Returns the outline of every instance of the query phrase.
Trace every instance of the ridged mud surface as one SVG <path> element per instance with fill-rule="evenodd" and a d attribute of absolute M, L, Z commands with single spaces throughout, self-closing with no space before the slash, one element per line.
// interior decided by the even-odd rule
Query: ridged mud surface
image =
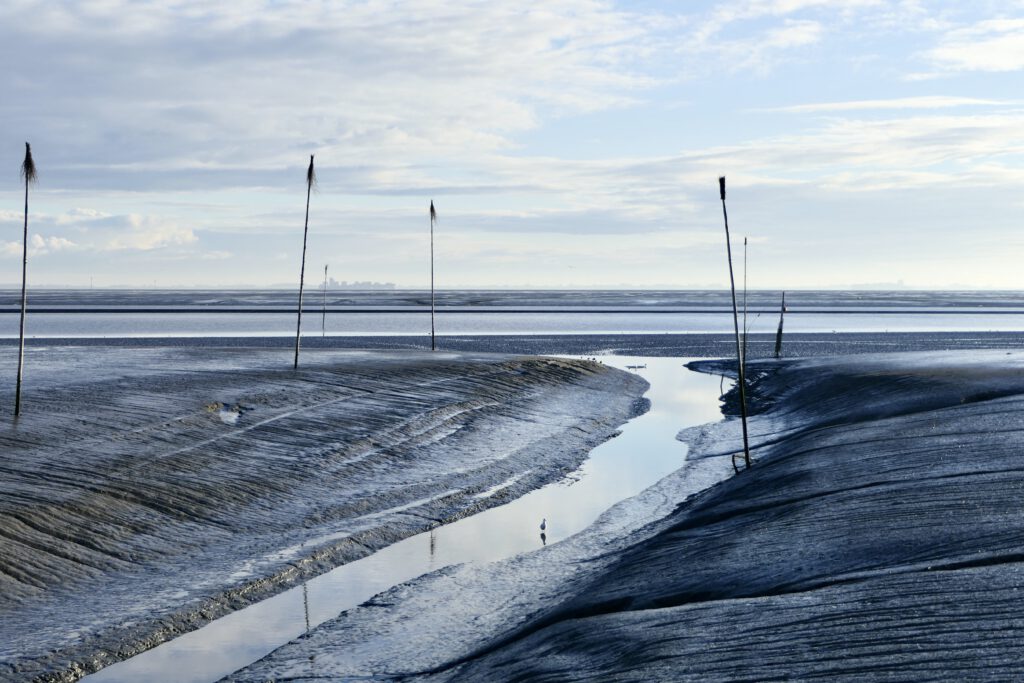
<path fill-rule="evenodd" d="M 424 680 L 682 680 L 705 681 L 818 680 L 1019 680 L 1024 672 L 1024 546 L 1024 354 L 1000 352 L 904 354 L 756 363 L 751 366 L 757 415 L 752 421 L 755 466 L 690 499 L 662 521 L 657 531 L 621 554 L 612 565 L 577 585 L 565 598 L 513 634 L 420 677 Z M 715 430 L 698 430 L 682 435 L 707 457 L 728 453 L 738 445 L 738 425 L 732 421 Z"/>
<path fill-rule="evenodd" d="M 638 399 L 647 384 L 637 377 L 590 362 L 448 353 L 308 351 L 298 372 L 291 371 L 290 356 L 274 350 L 46 347 L 29 349 L 23 417 L 12 420 L 10 387 L 1 393 L 3 426 L 0 430 L 0 680 L 69 679 L 130 655 L 321 572 L 436 524 L 515 497 L 576 467 L 588 452 L 643 406 Z M 517 475 L 516 483 L 487 498 L 473 496 Z M 6 358 L 0 370 L 13 376 L 13 364 Z"/>

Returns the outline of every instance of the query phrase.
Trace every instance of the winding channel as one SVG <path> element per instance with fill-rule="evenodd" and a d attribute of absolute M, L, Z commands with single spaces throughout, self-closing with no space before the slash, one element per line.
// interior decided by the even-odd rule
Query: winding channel
<path fill-rule="evenodd" d="M 398 542 L 360 560 L 345 564 L 297 587 L 233 613 L 128 660 L 112 665 L 84 679 L 90 683 L 133 681 L 202 683 L 216 680 L 246 666 L 311 629 L 387 589 L 443 567 L 466 562 L 492 562 L 560 541 L 582 530 L 613 504 L 635 495 L 683 465 L 687 447 L 674 438 L 680 429 L 719 420 L 720 378 L 688 371 L 683 365 L 689 359 L 601 356 L 606 364 L 638 373 L 652 384 L 647 394 L 652 409 L 624 425 L 620 435 L 595 448 L 580 468 L 563 479 L 505 504 Z M 509 481 L 479 495 L 495 495 Z M 542 519 L 547 520 L 543 538 L 539 526 Z"/>

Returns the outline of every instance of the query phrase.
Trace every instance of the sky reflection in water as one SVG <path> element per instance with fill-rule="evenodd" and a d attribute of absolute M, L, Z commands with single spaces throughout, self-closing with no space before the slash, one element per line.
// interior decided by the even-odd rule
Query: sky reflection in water
<path fill-rule="evenodd" d="M 683 464 L 687 447 L 674 439 L 680 428 L 721 419 L 718 403 L 720 378 L 687 371 L 679 358 L 605 357 L 601 360 L 613 366 L 647 365 L 637 372 L 650 381 L 651 411 L 623 426 L 621 435 L 595 448 L 581 468 L 565 479 L 532 492 L 512 502 L 401 541 L 357 562 L 350 563 L 309 581 L 305 587 L 296 588 L 218 620 L 205 627 L 87 678 L 92 683 L 103 681 L 213 681 L 256 660 L 306 631 L 307 620 L 313 627 L 399 583 L 455 563 L 494 561 L 559 541 L 583 529 L 616 502 L 635 495 Z M 546 538 L 542 540 L 539 524 L 547 518 Z"/>
<path fill-rule="evenodd" d="M 237 336 L 294 336 L 295 315 L 282 313 L 47 313 L 28 316 L 27 336 L 55 338 Z M 480 335 L 503 334 L 646 334 L 669 333 L 730 333 L 733 325 L 731 313 L 571 313 L 437 313 L 438 334 Z M 958 312 L 828 313 L 787 313 L 785 326 L 788 333 L 975 331 L 1024 331 L 1024 312 L 968 312 L 963 309 Z M 425 335 L 430 327 L 430 313 L 410 313 L 328 313 L 324 330 L 320 314 L 303 315 L 303 335 Z M 749 332 L 774 334 L 778 323 L 778 313 L 751 314 Z M 0 338 L 18 338 L 18 314 L 0 314 Z"/>

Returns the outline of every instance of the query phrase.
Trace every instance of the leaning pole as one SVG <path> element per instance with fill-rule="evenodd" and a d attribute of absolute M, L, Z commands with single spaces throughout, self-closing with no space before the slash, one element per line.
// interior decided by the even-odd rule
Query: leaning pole
<path fill-rule="evenodd" d="M 731 253 L 731 247 L 726 206 L 726 186 L 725 177 L 721 176 L 719 181 L 725 229 L 733 312 L 737 357 L 738 381 L 742 427 L 745 467 L 749 468 L 751 464 L 747 420 L 744 360 L 742 356 L 742 349 L 739 328 L 736 293 Z"/>

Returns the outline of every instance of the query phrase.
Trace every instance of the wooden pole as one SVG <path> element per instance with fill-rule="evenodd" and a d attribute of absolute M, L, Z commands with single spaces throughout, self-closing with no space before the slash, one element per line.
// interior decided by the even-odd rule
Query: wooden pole
<path fill-rule="evenodd" d="M 326 309 L 327 301 L 328 277 L 327 275 L 328 271 L 328 264 L 325 264 L 324 275 L 323 297 L 322 318 L 322 337 L 325 336 Z"/>
<path fill-rule="evenodd" d="M 294 354 L 294 360 L 293 369 L 297 370 L 299 358 L 301 331 L 301 322 L 303 298 L 304 272 L 307 244 L 309 211 L 311 191 L 312 187 L 315 182 L 314 157 L 312 154 L 307 172 L 307 198 L 305 215 L 303 244 L 301 264 L 298 303 L 297 326 Z"/>
<path fill-rule="evenodd" d="M 749 328 L 748 329 L 747 308 L 747 249 L 748 241 L 745 235 L 743 247 L 743 294 L 742 298 L 743 304 L 742 360 L 741 361 L 745 369 L 745 362 L 748 348 L 747 344 Z"/>
<path fill-rule="evenodd" d="M 726 187 L 725 176 L 719 177 L 720 190 L 725 228 L 732 301 L 737 357 L 738 379 L 744 452 L 744 461 L 745 467 L 749 468 L 751 464 L 747 423 L 747 417 L 744 366 L 742 356 L 742 348 L 739 331 L 738 309 L 737 304 L 731 250 L 726 203 Z"/>
<path fill-rule="evenodd" d="M 782 300 L 780 312 L 780 318 L 777 333 L 774 354 L 774 358 L 780 358 L 781 356 L 783 331 L 784 315 L 786 310 L 785 301 L 785 290 L 782 293 Z"/>
<path fill-rule="evenodd" d="M 23 239 L 23 254 L 21 300 L 19 330 L 19 351 L 17 372 L 14 416 L 18 417 L 21 413 L 21 394 L 23 379 L 25 339 L 25 326 L 27 310 L 27 276 L 28 226 L 29 187 L 37 181 L 37 174 L 31 152 L 30 144 L 26 142 L 25 158 L 21 167 L 21 174 L 25 184 Z"/>
<path fill-rule="evenodd" d="M 21 410 L 21 395 L 23 379 L 25 339 L 25 327 L 27 307 L 27 249 L 28 241 L 27 232 L 29 184 L 26 179 L 25 188 L 23 246 L 22 281 L 19 332 L 19 352 L 17 370 L 15 405 L 14 416 L 20 416 Z"/>
<path fill-rule="evenodd" d="M 432 200 L 430 206 L 430 263 L 431 285 L 431 351 L 436 350 L 435 331 L 435 295 L 434 272 L 434 225 L 436 221 L 436 212 Z"/>

